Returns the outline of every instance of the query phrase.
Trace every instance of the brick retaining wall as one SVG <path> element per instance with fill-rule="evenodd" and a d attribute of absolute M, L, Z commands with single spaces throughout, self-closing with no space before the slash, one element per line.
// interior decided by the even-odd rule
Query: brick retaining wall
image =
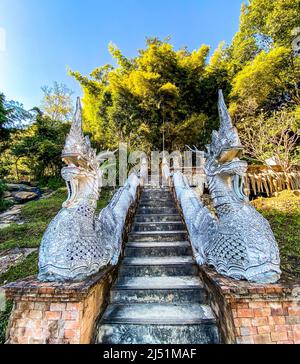
<path fill-rule="evenodd" d="M 237 281 L 217 274 L 213 269 L 204 266 L 200 268 L 200 275 L 209 293 L 212 307 L 218 318 L 222 342 L 227 343 L 254 344 L 300 344 L 300 284 L 285 282 L 267 285 L 251 283 L 244 281 Z"/>
<path fill-rule="evenodd" d="M 109 268 L 95 276 L 79 283 L 42 283 L 33 278 L 29 278 L 25 280 L 8 284 L 5 288 L 7 298 L 14 300 L 14 304 L 7 332 L 7 344 L 86 344 L 91 343 L 95 323 L 97 318 L 103 311 L 106 307 L 110 289 L 116 273 L 116 268 Z"/>

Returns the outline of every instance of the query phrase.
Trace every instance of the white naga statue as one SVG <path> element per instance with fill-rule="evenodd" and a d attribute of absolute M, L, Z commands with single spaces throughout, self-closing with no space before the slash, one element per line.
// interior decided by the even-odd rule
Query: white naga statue
<path fill-rule="evenodd" d="M 247 163 L 238 158 L 239 154 L 243 149 L 236 129 L 233 125 L 224 101 L 222 91 L 219 91 L 219 100 L 220 130 L 212 133 L 212 142 L 207 148 L 205 169 L 209 191 L 216 211 L 216 215 L 210 212 L 199 199 L 195 192 L 189 187 L 187 179 L 179 172 L 174 174 L 174 185 L 178 201 L 181 205 L 197 261 L 200 265 L 205 264 L 212 265 L 221 274 L 237 279 L 243 279 L 260 283 L 273 283 L 279 280 L 281 274 L 279 252 L 273 233 L 267 220 L 252 207 L 243 192 L 243 178 L 247 169 Z"/>
<path fill-rule="evenodd" d="M 62 169 L 62 176 L 66 182 L 68 189 L 68 197 L 61 210 L 51 222 L 42 239 L 39 256 L 39 281 L 63 281 L 82 280 L 91 275 L 96 273 L 103 267 L 109 264 L 115 265 L 118 261 L 121 249 L 123 228 L 129 208 L 136 198 L 136 193 L 140 180 L 136 174 L 130 175 L 124 187 L 120 188 L 107 207 L 100 212 L 99 216 L 95 215 L 99 193 L 102 183 L 103 172 L 100 165 L 113 153 L 108 151 L 97 155 L 95 150 L 91 148 L 89 138 L 83 135 L 82 126 L 82 113 L 80 99 L 78 99 L 76 111 L 69 134 L 66 139 L 62 157 L 67 166 Z"/>

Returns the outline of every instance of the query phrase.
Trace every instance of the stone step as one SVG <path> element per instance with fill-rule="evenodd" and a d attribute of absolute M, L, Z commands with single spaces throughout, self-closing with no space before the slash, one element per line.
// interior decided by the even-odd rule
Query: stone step
<path fill-rule="evenodd" d="M 192 250 L 189 242 L 131 242 L 126 245 L 125 252 L 125 256 L 130 257 L 146 257 L 151 256 L 155 257 L 178 256 L 192 256 Z"/>
<path fill-rule="evenodd" d="M 149 193 L 145 192 L 142 192 L 141 197 L 142 201 L 144 199 L 146 199 L 150 201 L 162 199 L 163 200 L 168 200 L 172 199 L 174 202 L 173 196 L 169 193 L 171 192 L 153 192 Z"/>
<path fill-rule="evenodd" d="M 188 240 L 188 233 L 184 230 L 180 230 L 176 231 L 163 231 L 139 232 L 131 232 L 128 237 L 128 241 L 131 242 L 137 242 L 139 241 L 144 242 L 152 242 L 161 241 L 165 242 L 176 241 L 184 241 Z"/>
<path fill-rule="evenodd" d="M 108 307 L 101 320 L 99 328 L 97 332 L 96 341 L 98 343 L 112 344 L 116 343 L 121 344 L 191 344 L 218 343 L 218 331 L 216 325 L 216 321 L 210 307 L 206 305 L 198 304 L 133 304 L 127 305 L 111 304 Z"/>
<path fill-rule="evenodd" d="M 175 231 L 182 231 L 185 229 L 185 225 L 182 222 L 178 221 L 170 221 L 166 222 L 162 221 L 159 221 L 155 222 L 136 222 L 134 225 L 134 232 L 141 231 Z"/>
<path fill-rule="evenodd" d="M 144 276 L 150 276 L 154 277 L 165 276 L 198 276 L 198 268 L 193 258 L 185 256 L 181 257 L 126 257 L 124 258 L 119 270 L 119 276 L 139 277 Z"/>
<path fill-rule="evenodd" d="M 135 222 L 168 222 L 166 221 L 176 222 L 174 221 L 180 222 L 182 221 L 180 216 L 178 212 L 177 214 L 147 214 L 149 215 L 144 214 L 140 215 L 136 215 L 135 220 Z"/>
<path fill-rule="evenodd" d="M 111 303 L 122 303 L 124 304 L 135 303 L 206 303 L 207 296 L 199 277 L 192 276 L 180 277 L 120 277 L 111 291 Z"/>
<path fill-rule="evenodd" d="M 156 193 L 161 193 L 165 192 L 166 193 L 170 193 L 170 191 L 168 187 L 155 187 L 149 184 L 149 186 L 148 188 L 146 184 L 146 187 L 145 185 L 143 190 L 142 193 L 151 193 L 149 194 Z"/>
<path fill-rule="evenodd" d="M 137 208 L 137 214 L 159 214 L 168 214 L 166 215 L 173 214 L 178 214 L 178 211 L 176 207 L 144 207 L 142 206 Z"/>
<path fill-rule="evenodd" d="M 115 304 L 111 304 L 103 315 L 102 320 L 103 323 L 119 323 L 144 324 L 167 325 L 178 325 L 197 324 L 206 322 L 207 323 L 215 323 L 215 318 L 211 309 L 208 305 L 196 304 L 184 304 L 180 305 L 170 304 L 135 304 L 129 305 Z"/>
<path fill-rule="evenodd" d="M 180 304 L 189 303 L 207 303 L 207 296 L 206 291 L 200 288 L 184 288 L 182 289 L 117 289 L 112 289 L 110 297 L 111 303 L 121 303 L 125 304 L 138 303 L 182 303 Z"/>
<path fill-rule="evenodd" d="M 141 200 L 136 213 L 133 230 L 128 237 L 128 242 L 125 248 L 125 255 L 119 269 L 118 277 L 110 293 L 110 303 L 96 327 L 95 338 L 95 343 L 112 344 L 206 344 L 219 343 L 219 338 L 216 320 L 212 311 L 208 304 L 208 295 L 199 277 L 198 266 L 193 258 L 192 249 L 188 239 L 188 233 L 174 202 L 173 198 L 168 189 L 155 188 L 147 186 L 142 193 Z"/>
<path fill-rule="evenodd" d="M 154 200 L 150 202 L 148 201 L 140 201 L 138 208 L 140 209 L 145 208 L 176 208 L 175 203 L 174 201 L 167 201 L 169 202 L 158 200 Z"/>
<path fill-rule="evenodd" d="M 174 200 L 172 196 L 170 195 L 163 195 L 158 198 L 156 196 L 148 195 L 150 196 L 145 195 L 141 195 L 141 196 L 140 202 L 151 203 L 157 201 L 159 199 L 160 201 L 167 202 L 174 202 Z"/>

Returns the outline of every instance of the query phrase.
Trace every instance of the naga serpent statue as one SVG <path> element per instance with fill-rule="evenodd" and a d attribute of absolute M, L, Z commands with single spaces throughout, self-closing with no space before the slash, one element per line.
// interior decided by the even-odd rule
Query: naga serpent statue
<path fill-rule="evenodd" d="M 247 163 L 238 158 L 242 148 L 237 130 L 233 125 L 223 98 L 222 91 L 219 91 L 219 102 L 220 128 L 218 132 L 214 131 L 212 135 L 212 142 L 207 147 L 205 170 L 209 191 L 212 199 L 216 214 L 211 213 L 188 184 L 186 177 L 179 172 L 175 173 L 173 179 L 177 198 L 181 206 L 190 235 L 196 259 L 199 265 L 206 264 L 211 265 L 221 274 L 237 279 L 244 279 L 259 283 L 274 283 L 279 280 L 281 273 L 279 251 L 273 233 L 267 220 L 250 205 L 248 199 L 243 192 L 243 178 L 247 170 Z"/>
<path fill-rule="evenodd" d="M 135 201 L 137 188 L 141 180 L 134 174 L 130 175 L 125 185 L 118 190 L 107 207 L 100 212 L 99 216 L 95 215 L 99 193 L 102 183 L 103 170 L 101 164 L 114 153 L 106 152 L 97 155 L 95 150 L 91 148 L 89 138 L 84 136 L 82 129 L 82 111 L 80 101 L 78 97 L 76 111 L 61 158 L 68 165 L 62 169 L 62 176 L 66 182 L 68 189 L 68 198 L 59 212 L 49 225 L 42 239 L 39 256 L 39 281 L 75 281 L 82 280 L 96 273 L 103 267 L 109 264 L 117 264 L 121 249 L 123 229 L 129 207 Z"/>

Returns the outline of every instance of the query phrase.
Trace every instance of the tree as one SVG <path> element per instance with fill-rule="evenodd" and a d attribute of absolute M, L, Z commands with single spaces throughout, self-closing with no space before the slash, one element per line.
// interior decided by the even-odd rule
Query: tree
<path fill-rule="evenodd" d="M 10 110 L 6 108 L 5 103 L 5 98 L 4 94 L 0 93 L 0 143 L 2 143 L 7 139 L 9 135 L 9 131 L 8 127 L 10 126 L 10 120 L 9 118 Z M 1 148 L 0 150 L 1 152 Z"/>
<path fill-rule="evenodd" d="M 73 93 L 65 84 L 61 83 L 54 82 L 52 87 L 48 86 L 43 86 L 42 90 L 44 94 L 41 108 L 45 114 L 53 120 L 62 121 L 69 121 L 73 114 L 74 109 L 72 97 Z"/>
<path fill-rule="evenodd" d="M 207 83 L 206 63 L 209 52 L 209 46 L 203 45 L 197 50 L 190 52 L 186 49 L 175 50 L 168 39 L 163 41 L 156 38 L 147 38 L 145 49 L 140 49 L 137 56 L 131 59 L 126 58 L 115 45 L 110 44 L 109 49 L 113 57 L 117 62 L 116 68 L 109 65 L 96 68 L 88 77 L 84 76 L 77 72 L 70 72 L 80 83 L 84 92 L 84 131 L 91 133 L 93 142 L 101 149 L 115 147 L 120 141 L 128 143 L 130 149 L 136 148 L 148 150 L 155 149 L 161 150 L 163 146 L 163 133 L 165 136 L 165 145 L 166 149 L 172 149 L 176 138 L 176 143 L 180 148 L 184 148 L 184 141 L 179 142 L 177 131 L 193 115 L 201 115 L 206 114 L 210 116 L 209 120 L 217 119 L 217 109 L 210 106 L 216 102 L 218 82 L 214 82 L 212 87 L 204 87 Z M 209 78 L 213 79 L 216 75 L 212 74 Z M 198 136 L 204 136 L 205 134 L 197 133 Z M 205 140 L 202 144 L 209 141 Z"/>
<path fill-rule="evenodd" d="M 297 80 L 300 76 L 299 72 L 293 72 L 291 58 L 291 50 L 284 47 L 277 47 L 268 52 L 261 51 L 252 62 L 244 67 L 236 76 L 233 80 L 233 88 L 231 94 L 231 98 L 233 101 L 231 105 L 231 111 L 235 112 L 239 105 L 243 109 L 243 104 L 251 100 L 256 104 L 258 109 L 272 109 L 278 107 L 288 102 L 293 102 L 298 103 L 299 99 Z"/>
<path fill-rule="evenodd" d="M 19 169 L 20 163 L 29 171 L 31 178 L 37 181 L 51 177 L 59 177 L 61 168 L 62 168 L 61 154 L 64 144 L 65 138 L 70 126 L 70 124 L 50 119 L 49 117 L 38 112 L 36 118 L 33 124 L 19 135 L 19 139 L 12 144 L 11 151 L 14 159 L 17 178 L 20 179 L 21 174 Z"/>
<path fill-rule="evenodd" d="M 276 112 L 270 117 L 263 113 L 256 117 L 241 121 L 239 127 L 240 135 L 242 139 L 246 154 L 251 158 L 265 165 L 266 160 L 271 158 L 275 160 L 276 165 L 280 166 L 283 171 L 286 175 L 290 172 L 293 165 L 300 163 L 300 149 L 299 145 L 300 137 L 300 119 L 296 112 L 283 110 L 283 111 Z"/>

